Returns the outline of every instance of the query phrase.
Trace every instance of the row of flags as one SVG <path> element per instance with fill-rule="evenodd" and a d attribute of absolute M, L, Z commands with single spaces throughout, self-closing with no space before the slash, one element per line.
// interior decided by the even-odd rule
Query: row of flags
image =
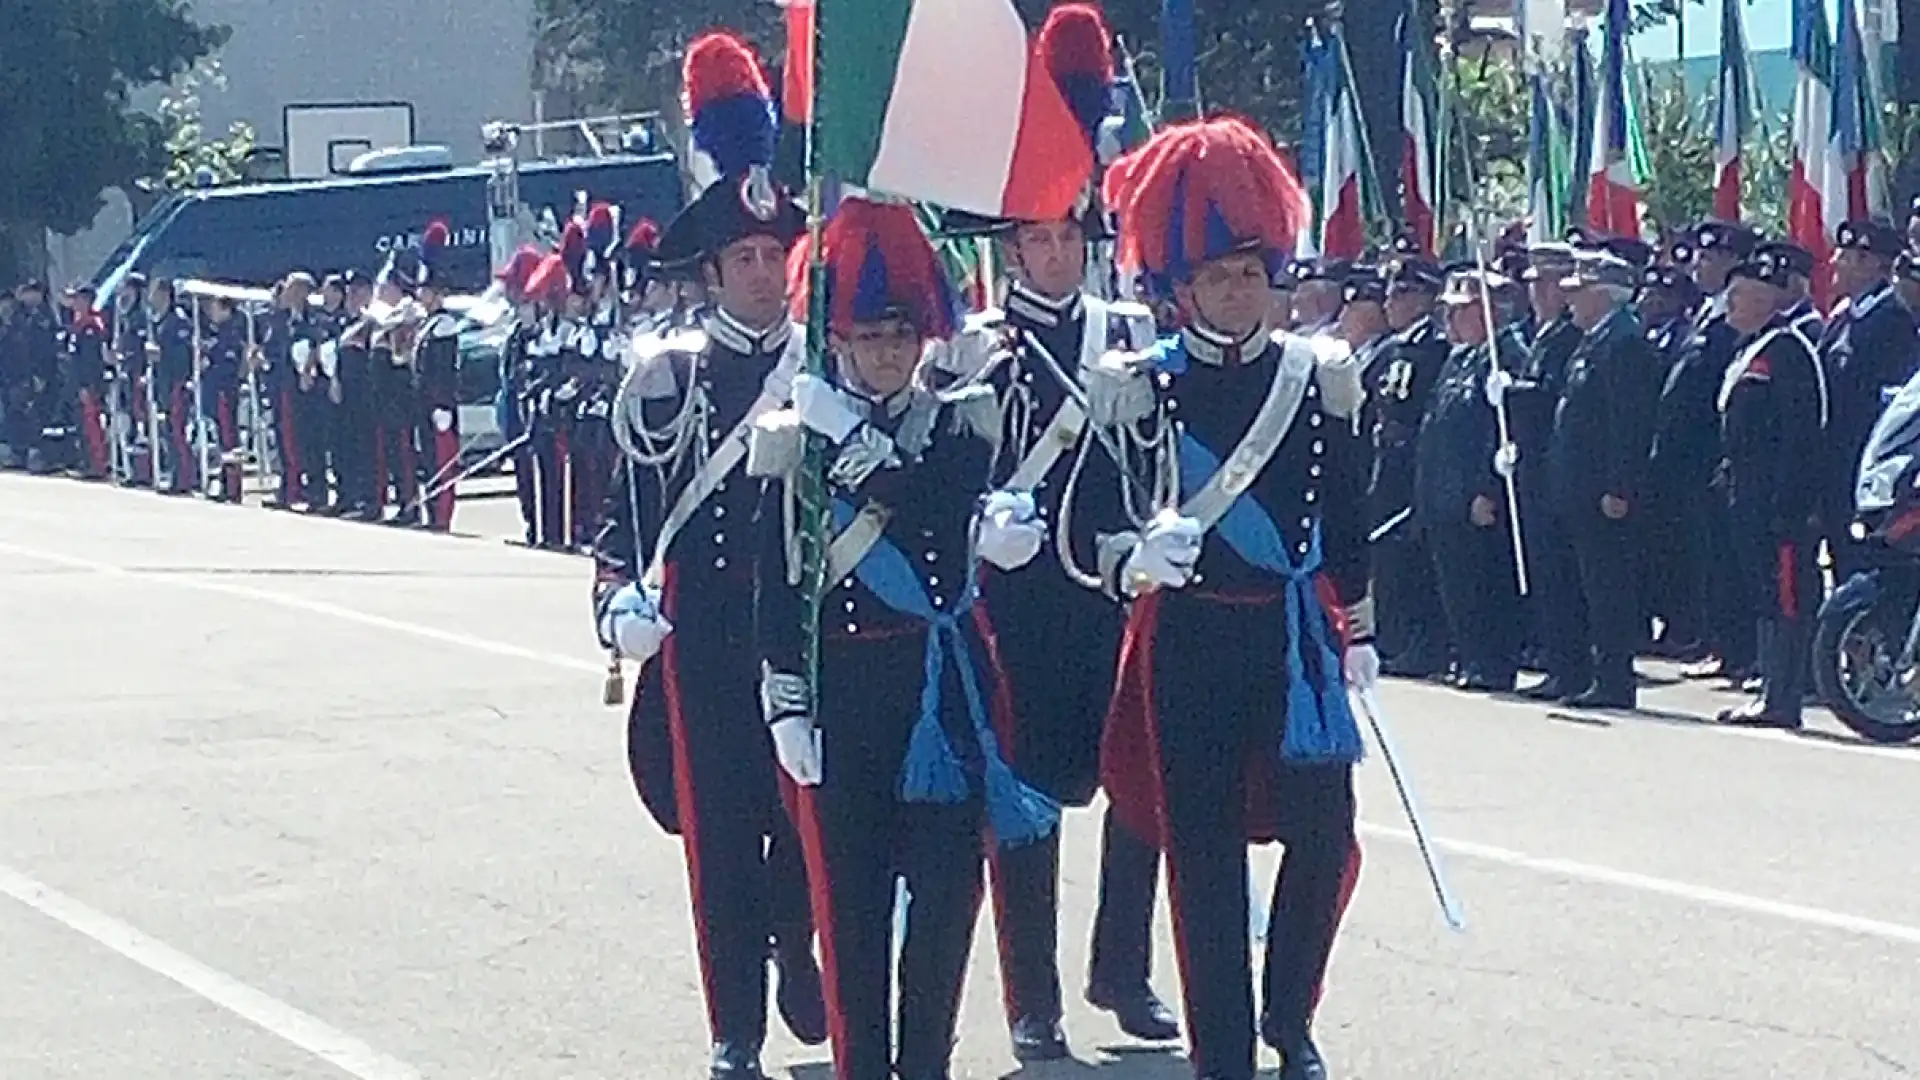
<path fill-rule="evenodd" d="M 1529 119 L 1526 170 L 1530 241 L 1549 241 L 1578 224 L 1597 234 L 1642 236 L 1642 215 L 1651 169 L 1628 39 L 1631 16 L 1629 0 L 1607 0 L 1600 23 L 1597 66 L 1584 27 L 1568 27 L 1559 0 L 1516 0 L 1515 9 Z M 1825 261 L 1834 231 L 1844 219 L 1883 216 L 1889 212 L 1886 160 L 1882 148 L 1873 36 L 1866 32 L 1860 0 L 1838 0 L 1837 37 L 1829 29 L 1825 0 L 1793 0 L 1793 57 L 1797 71 L 1791 126 L 1790 238 Z M 1319 252 L 1334 257 L 1356 257 L 1366 246 L 1365 228 L 1356 213 L 1371 210 L 1365 178 L 1374 175 L 1343 40 L 1335 26 L 1313 30 L 1304 51 L 1306 107 L 1301 164 L 1320 211 Z M 1421 33 L 1410 0 L 1400 16 L 1398 38 L 1402 59 L 1399 171 L 1406 239 L 1430 254 L 1443 242 L 1450 194 L 1451 97 L 1439 86 L 1436 43 Z M 1721 0 L 1721 32 L 1715 96 L 1714 216 L 1740 220 L 1744 147 L 1755 128 L 1755 105 L 1741 0 Z M 1565 57 L 1567 78 L 1557 79 L 1549 57 Z"/>
<path fill-rule="evenodd" d="M 1070 109 L 1039 62 L 1011 0 L 788 0 L 789 36 L 820 57 L 813 81 L 788 87 L 789 122 L 801 121 L 816 99 L 834 104 L 818 120 L 814 166 L 859 187 L 985 214 L 1043 217 L 1069 207 L 1094 167 Z M 1531 238 L 1556 238 L 1574 224 L 1604 235 L 1641 235 L 1644 198 L 1651 172 L 1628 42 L 1630 0 L 1606 0 L 1595 66 L 1584 27 L 1567 27 L 1561 0 L 1516 0 L 1521 60 L 1530 106 L 1526 171 Z M 1793 0 L 1793 94 L 1789 237 L 1824 259 L 1835 227 L 1845 219 L 1887 214 L 1888 196 L 1871 36 L 1864 32 L 1859 0 L 1838 0 L 1837 37 L 1829 31 L 1825 0 Z M 1368 245 L 1368 224 L 1383 219 L 1373 152 L 1344 38 L 1337 22 L 1314 25 L 1304 46 L 1304 125 L 1295 154 L 1317 210 L 1317 229 L 1302 241 L 1302 253 L 1354 258 Z M 1408 242 L 1431 255 L 1443 244 L 1454 196 L 1447 190 L 1454 118 L 1433 39 L 1415 13 L 1415 0 L 1404 0 L 1397 33 L 1402 62 L 1397 172 Z M 1716 87 L 1714 213 L 1723 219 L 1739 219 L 1744 146 L 1754 128 L 1754 100 L 1740 0 L 1722 0 L 1719 76 Z M 1163 35 L 1179 70 L 1172 81 L 1182 99 L 1192 91 L 1192 0 L 1165 0 Z M 1114 81 L 1131 138 L 1145 134 L 1144 107 L 1125 57 Z M 1556 81 L 1546 55 L 1566 56 L 1572 78 Z M 812 68 L 790 56 L 789 75 Z"/>

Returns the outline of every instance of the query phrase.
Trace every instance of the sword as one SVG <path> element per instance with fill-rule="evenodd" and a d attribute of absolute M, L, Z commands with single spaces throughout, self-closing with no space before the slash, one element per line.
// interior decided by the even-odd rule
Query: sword
<path fill-rule="evenodd" d="M 1413 511 L 1412 506 L 1402 509 L 1390 517 L 1371 532 L 1367 539 L 1369 544 L 1376 543 L 1383 539 L 1411 517 Z"/>
<path fill-rule="evenodd" d="M 1376 691 L 1370 688 L 1353 691 L 1353 695 L 1373 732 L 1389 770 L 1447 926 L 1458 932 L 1464 932 L 1466 927 L 1463 913 L 1456 898 L 1447 884 L 1437 849 L 1432 844 L 1409 779 L 1402 771 L 1394 742 L 1390 736 Z"/>

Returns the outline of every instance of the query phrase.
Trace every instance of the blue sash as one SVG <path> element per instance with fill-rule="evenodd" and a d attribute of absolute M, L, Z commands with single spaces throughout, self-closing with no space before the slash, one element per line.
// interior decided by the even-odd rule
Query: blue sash
<path fill-rule="evenodd" d="M 983 761 L 986 808 L 997 840 L 1004 847 L 1014 847 L 1044 838 L 1057 828 L 1061 811 L 1057 802 L 1019 779 L 1000 753 L 979 671 L 964 633 L 963 621 L 978 598 L 976 576 L 969 566 L 964 593 L 949 612 L 937 609 L 907 555 L 883 535 L 855 567 L 853 575 L 889 608 L 927 623 L 919 715 L 913 727 L 897 790 L 902 801 L 957 804 L 970 795 L 971 783 L 941 721 L 944 673 L 949 662 L 954 663 L 966 701 L 967 714 Z M 844 499 L 833 502 L 834 527 L 845 530 L 856 514 Z"/>
<path fill-rule="evenodd" d="M 1316 520 L 1311 529 L 1309 550 L 1300 564 L 1293 564 L 1283 536 L 1268 512 L 1248 492 L 1238 496 L 1214 529 L 1244 562 L 1285 579 L 1284 610 L 1287 638 L 1288 696 L 1281 753 L 1285 760 L 1304 763 L 1357 762 L 1364 756 L 1364 746 L 1345 689 L 1342 663 L 1331 622 L 1315 589 L 1315 578 L 1323 564 L 1321 527 Z M 1182 491 L 1202 489 L 1220 466 L 1220 459 L 1190 434 L 1184 434 L 1179 449 Z M 1311 673 L 1307 668 L 1304 649 L 1313 648 L 1317 664 Z"/>

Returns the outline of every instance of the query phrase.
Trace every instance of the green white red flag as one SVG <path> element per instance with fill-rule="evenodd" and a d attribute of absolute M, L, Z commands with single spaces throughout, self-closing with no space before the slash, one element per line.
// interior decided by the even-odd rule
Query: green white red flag
<path fill-rule="evenodd" d="M 1052 78 L 1041 63 L 1011 0 L 814 0 L 818 59 L 815 86 L 815 165 L 849 184 L 891 195 L 982 214 L 1041 219 L 1065 217 L 1084 190 L 1093 168 L 1092 151 Z"/>

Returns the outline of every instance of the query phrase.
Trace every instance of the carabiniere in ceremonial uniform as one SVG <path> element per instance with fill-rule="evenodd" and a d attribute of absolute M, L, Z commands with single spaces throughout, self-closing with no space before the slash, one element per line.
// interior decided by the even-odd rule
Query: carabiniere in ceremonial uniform
<path fill-rule="evenodd" d="M 1127 821 L 1165 845 L 1193 1069 L 1198 1077 L 1250 1080 L 1255 1070 L 1255 1030 L 1250 952 L 1247 841 L 1286 844 L 1271 913 L 1258 1032 L 1283 1055 L 1283 1080 L 1323 1080 L 1327 1072 L 1309 1031 L 1333 941 L 1358 871 L 1352 771 L 1364 750 L 1346 685 L 1369 690 L 1376 680 L 1364 498 L 1366 450 L 1354 420 L 1364 395 L 1348 353 L 1270 329 L 1271 278 L 1309 216 L 1304 191 L 1264 137 L 1231 118 L 1169 127 L 1109 173 L 1105 195 L 1120 218 L 1121 263 L 1143 269 L 1152 288 L 1177 300 L 1186 328 L 1143 362 L 1163 440 L 1152 484 L 1165 490 L 1164 510 L 1139 533 L 1110 538 L 1106 563 L 1119 590 L 1134 598 L 1123 651 L 1121 688 L 1105 742 L 1103 768 L 1108 793 Z M 1213 203 L 1200 194 L 1227 190 L 1259 196 Z"/>
<path fill-rule="evenodd" d="M 643 666 L 629 716 L 629 762 L 642 802 L 660 826 L 683 840 L 716 1080 L 758 1078 L 766 1027 L 769 951 L 780 969 L 778 1005 L 786 1024 L 801 1041 L 814 1045 L 828 1038 L 800 847 L 780 803 L 773 751 L 761 713 L 755 648 L 754 527 L 758 488 L 740 475 L 753 421 L 784 404 L 805 343 L 788 319 L 784 287 L 787 252 L 805 229 L 804 212 L 767 175 L 774 117 L 757 58 L 740 38 L 717 32 L 696 40 L 687 51 L 686 80 L 696 142 L 712 156 L 723 174 L 666 228 L 658 254 L 672 272 L 703 277 L 717 299 L 703 331 L 677 331 L 634 343 L 634 360 L 613 405 L 613 435 L 623 453 L 593 550 L 598 564 L 595 615 L 604 644 Z"/>

